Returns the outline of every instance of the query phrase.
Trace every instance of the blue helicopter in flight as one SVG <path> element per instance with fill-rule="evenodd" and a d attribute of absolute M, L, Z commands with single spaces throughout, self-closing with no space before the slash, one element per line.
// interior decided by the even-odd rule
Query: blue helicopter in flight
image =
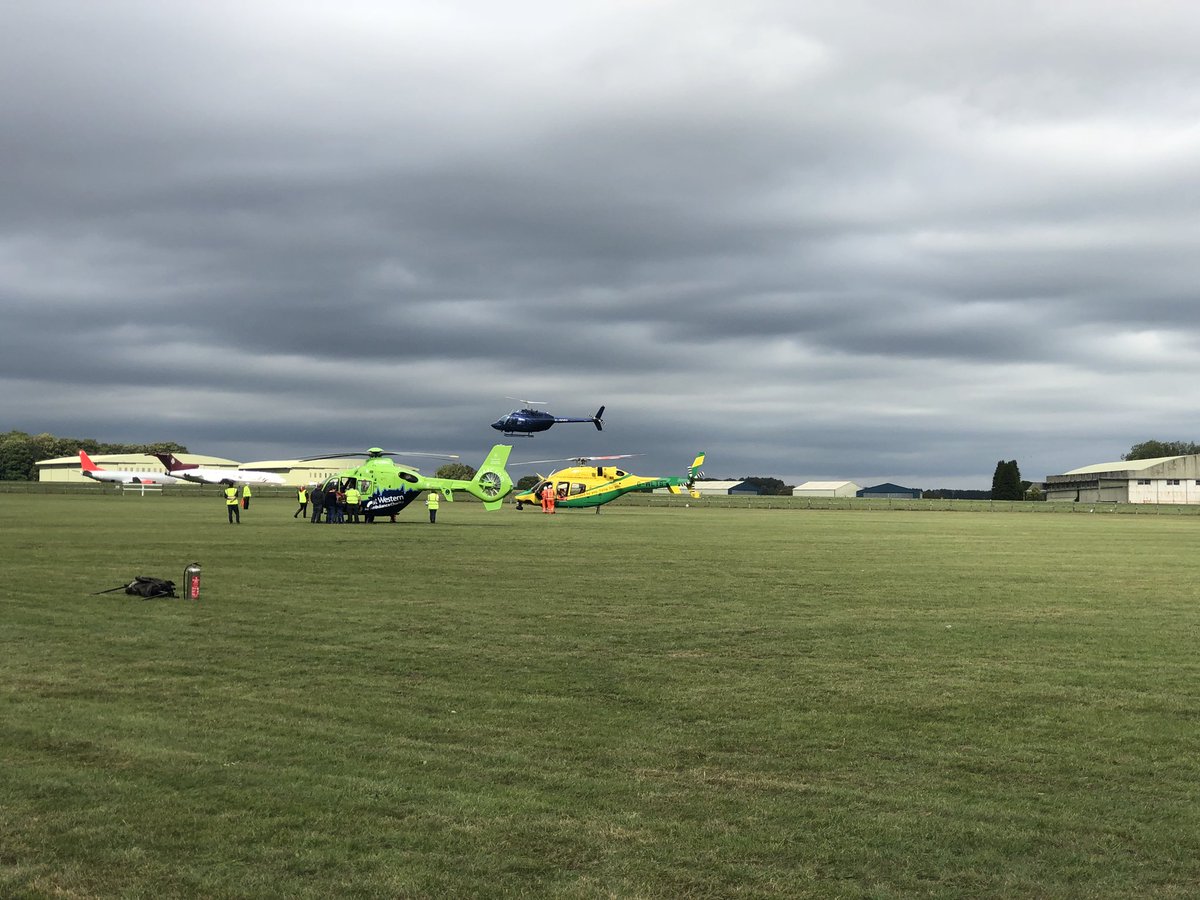
<path fill-rule="evenodd" d="M 557 423 L 593 423 L 598 431 L 602 431 L 603 423 L 602 417 L 605 409 L 602 405 L 594 416 L 585 418 L 565 417 L 557 417 L 548 412 L 527 407 L 513 411 L 494 422 L 491 427 L 507 435 L 521 435 L 531 437 L 536 433 L 546 431 Z M 535 401 L 509 397 L 530 406 L 535 405 L 543 405 L 547 401 Z"/>

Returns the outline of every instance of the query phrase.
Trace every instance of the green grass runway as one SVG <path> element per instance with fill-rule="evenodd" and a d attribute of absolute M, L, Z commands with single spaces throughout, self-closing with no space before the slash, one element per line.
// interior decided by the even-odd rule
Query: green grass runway
<path fill-rule="evenodd" d="M 1186 517 L 734 509 L 620 506 L 543 516 L 538 510 L 485 512 L 476 503 L 443 504 L 436 527 L 414 506 L 397 523 L 355 527 L 300 524 L 290 498 L 259 497 L 233 528 L 218 497 L 89 495 L 0 495 L 0 897 L 532 896 L 582 897 L 1186 897 L 1200 892 L 1200 616 L 1196 576 L 1200 518 Z M 176 579 L 193 559 L 203 563 L 203 601 L 150 601 L 96 592 L 143 574 Z"/>

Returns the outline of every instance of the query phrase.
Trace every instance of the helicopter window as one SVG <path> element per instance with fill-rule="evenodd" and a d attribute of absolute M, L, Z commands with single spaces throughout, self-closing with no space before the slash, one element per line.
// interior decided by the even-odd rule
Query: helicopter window
<path fill-rule="evenodd" d="M 564 498 L 568 495 L 569 483 L 565 482 L 559 482 L 557 486 L 557 494 L 559 498 Z"/>
<path fill-rule="evenodd" d="M 360 490 L 364 495 L 370 492 L 371 480 L 359 479 L 358 485 Z"/>
<path fill-rule="evenodd" d="M 398 471 L 397 474 L 401 479 L 409 483 L 415 484 L 418 480 L 417 476 L 411 473 L 402 471 Z"/>
<path fill-rule="evenodd" d="M 582 483 L 571 483 L 570 493 L 573 495 L 584 493 L 587 489 L 586 485 Z"/>
<path fill-rule="evenodd" d="M 617 469 L 615 471 L 616 477 L 621 478 L 619 477 L 624 477 L 628 474 L 624 471 Z"/>

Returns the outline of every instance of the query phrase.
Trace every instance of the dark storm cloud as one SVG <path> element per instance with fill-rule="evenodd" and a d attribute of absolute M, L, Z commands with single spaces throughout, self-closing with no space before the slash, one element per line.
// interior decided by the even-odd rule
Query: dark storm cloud
<path fill-rule="evenodd" d="M 996 459 L 1017 457 L 1029 478 L 1116 456 L 1137 440 L 1188 438 L 1180 407 L 1161 387 L 1200 375 L 1194 211 L 1200 190 L 1200 93 L 1189 39 L 1200 19 L 1188 4 L 872 4 L 569 4 L 218 3 L 187 6 L 129 1 L 94 7 L 55 1 L 7 8 L 0 34 L 0 302 L 0 384 L 7 427 L 116 440 L 178 439 L 196 450 L 251 460 L 356 444 L 397 443 L 480 455 L 511 396 L 547 399 L 556 413 L 585 416 L 607 403 L 605 432 L 557 427 L 524 456 L 639 451 L 646 470 L 674 471 L 706 448 L 712 474 L 866 478 L 985 486 Z"/>

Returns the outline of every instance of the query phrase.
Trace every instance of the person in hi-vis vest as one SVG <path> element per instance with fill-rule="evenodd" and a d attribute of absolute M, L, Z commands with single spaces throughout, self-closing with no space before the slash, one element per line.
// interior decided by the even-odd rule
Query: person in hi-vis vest
<path fill-rule="evenodd" d="M 229 485 L 224 490 L 225 501 L 227 508 L 228 521 L 231 525 L 236 522 L 240 525 L 240 515 L 238 491 L 236 485 Z"/>
<path fill-rule="evenodd" d="M 350 523 L 360 523 L 361 493 L 356 486 L 352 485 L 346 488 L 345 493 L 347 512 L 347 521 Z"/>
<path fill-rule="evenodd" d="M 431 524 L 436 524 L 436 517 L 439 506 L 439 495 L 437 491 L 428 491 L 426 499 L 426 504 L 429 511 L 429 520 Z"/>

